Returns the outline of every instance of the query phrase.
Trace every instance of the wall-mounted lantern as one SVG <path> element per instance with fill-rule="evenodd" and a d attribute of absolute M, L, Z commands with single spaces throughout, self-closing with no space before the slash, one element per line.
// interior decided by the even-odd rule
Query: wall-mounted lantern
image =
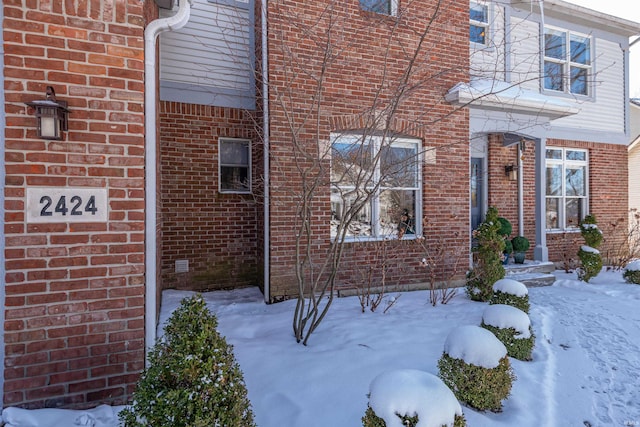
<path fill-rule="evenodd" d="M 518 172 L 516 168 L 513 164 L 510 164 L 505 166 L 505 176 L 511 181 L 516 181 L 517 179 Z"/>
<path fill-rule="evenodd" d="M 52 86 L 47 86 L 46 93 L 46 99 L 28 102 L 25 104 L 34 109 L 37 120 L 37 133 L 39 138 L 50 140 L 62 140 L 62 132 L 68 131 L 68 116 L 69 110 L 65 101 L 57 101 L 54 90 Z"/>

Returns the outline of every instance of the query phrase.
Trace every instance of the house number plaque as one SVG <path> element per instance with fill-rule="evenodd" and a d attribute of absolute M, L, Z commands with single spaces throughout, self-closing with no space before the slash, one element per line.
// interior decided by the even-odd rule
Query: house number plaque
<path fill-rule="evenodd" d="M 80 222 L 107 222 L 108 217 L 107 212 L 108 203 L 107 188 L 88 188 L 84 187 L 78 188 L 38 187 L 27 188 L 27 197 L 26 210 L 28 223 Z"/>

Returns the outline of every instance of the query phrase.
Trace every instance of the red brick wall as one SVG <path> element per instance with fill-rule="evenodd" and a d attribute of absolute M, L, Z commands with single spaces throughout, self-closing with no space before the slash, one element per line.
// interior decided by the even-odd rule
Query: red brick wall
<path fill-rule="evenodd" d="M 4 2 L 6 149 L 5 223 L 6 243 L 6 269 L 5 366 L 4 405 L 29 407 L 83 405 L 95 402 L 121 403 L 125 402 L 144 363 L 144 191 L 143 32 L 145 12 L 141 1 L 80 1 L 70 2 Z M 109 212 L 107 223 L 26 223 L 26 190 L 31 187 L 72 188 L 81 187 L 108 189 Z M 47 84 L 53 86 L 59 99 L 70 102 L 69 130 L 61 141 L 46 141 L 36 137 L 36 119 L 24 103 L 43 98 Z"/>
<path fill-rule="evenodd" d="M 553 139 L 547 139 L 546 146 L 569 147 L 589 150 L 589 212 L 595 215 L 605 235 L 605 242 L 601 248 L 604 257 L 614 256 L 615 248 L 619 248 L 627 226 L 628 217 L 627 186 L 627 148 L 622 145 Z M 512 163 L 517 166 L 517 146 L 503 147 L 502 135 L 489 135 L 489 204 L 497 207 L 500 215 L 511 221 L 513 226 L 513 235 L 517 234 L 518 227 L 517 204 L 517 181 L 509 181 L 504 172 L 504 165 Z M 531 242 L 530 258 L 535 244 L 535 145 L 531 142 L 526 144 L 523 163 L 524 171 L 524 227 L 525 235 Z M 547 233 L 547 244 L 550 260 L 560 265 L 566 262 L 576 262 L 578 247 L 584 243 L 579 231 Z"/>
<path fill-rule="evenodd" d="M 257 237 L 260 232 L 257 221 L 259 206 L 256 199 L 261 193 L 260 181 L 262 156 L 255 135 L 255 126 L 251 116 L 241 110 L 171 102 L 162 102 L 160 106 L 160 162 L 162 234 L 162 269 L 163 287 L 174 287 L 205 290 L 257 284 L 261 277 L 259 273 L 261 265 L 258 259 Z M 253 178 L 253 194 L 227 194 L 219 192 L 218 161 L 218 144 L 221 137 L 252 139 Z M 175 260 L 189 260 L 189 273 L 175 273 Z"/>
<path fill-rule="evenodd" d="M 291 295 L 295 290 L 295 258 L 296 212 L 300 205 L 301 179 L 297 166 L 310 166 L 310 160 L 295 159 L 293 141 L 297 141 L 309 150 L 310 159 L 318 156 L 317 141 L 328 141 L 331 132 L 358 130 L 366 120 L 364 112 L 393 108 L 390 130 L 423 140 L 424 147 L 436 147 L 436 163 L 424 165 L 423 213 L 426 218 L 424 233 L 431 242 L 444 238 L 450 247 L 469 251 L 469 179 L 468 118 L 466 110 L 457 111 L 443 99 L 446 92 L 458 82 L 468 80 L 468 5 L 458 2 L 400 2 L 400 17 L 390 17 L 362 11 L 357 1 L 339 2 L 304 2 L 286 0 L 269 3 L 269 63 L 271 134 L 271 296 Z M 323 259 L 329 240 L 330 205 L 329 186 L 325 185 L 318 189 L 312 201 L 312 258 L 317 262 Z M 344 280 L 374 256 L 365 243 L 347 244 L 341 271 Z M 396 277 L 392 281 L 405 283 L 422 280 L 424 272 L 415 269 L 422 257 L 420 250 L 404 245 L 404 259 L 413 269 Z M 412 88 L 399 96 L 399 84 L 416 48 L 418 52 L 407 88 Z M 419 48 L 420 35 L 428 26 L 438 3 L 442 3 L 433 24 Z M 331 45 L 331 64 L 324 60 L 327 45 Z M 319 164 L 327 172 L 328 162 Z M 324 75 L 321 87 L 315 82 Z M 397 108 L 390 107 L 398 100 Z"/>

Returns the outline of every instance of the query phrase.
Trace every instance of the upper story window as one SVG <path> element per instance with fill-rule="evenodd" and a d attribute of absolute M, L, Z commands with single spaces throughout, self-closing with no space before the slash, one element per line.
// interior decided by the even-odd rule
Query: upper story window
<path fill-rule="evenodd" d="M 360 5 L 363 10 L 370 11 L 382 14 L 393 15 L 393 16 L 397 15 L 398 0 L 360 0 Z"/>
<path fill-rule="evenodd" d="M 544 89 L 580 95 L 590 95 L 589 78 L 591 71 L 591 37 L 577 34 L 564 30 L 545 28 L 544 37 Z"/>
<path fill-rule="evenodd" d="M 420 140 L 405 138 L 385 138 L 378 136 L 365 137 L 361 135 L 340 135 L 332 137 L 331 158 L 331 238 L 337 237 L 339 226 L 350 221 L 347 228 L 346 237 L 373 238 L 404 237 L 420 235 L 421 202 Z"/>
<path fill-rule="evenodd" d="M 489 17 L 489 12 L 488 5 L 481 3 L 475 3 L 473 1 L 470 5 L 470 41 L 476 43 L 486 45 L 488 41 Z"/>
<path fill-rule="evenodd" d="M 250 141 L 239 139 L 224 138 L 219 140 L 219 191 L 225 193 L 251 193 L 251 158 Z"/>
<path fill-rule="evenodd" d="M 563 148 L 547 147 L 546 154 L 546 228 L 550 230 L 559 230 L 576 229 L 587 214 L 588 198 L 588 154 L 586 150 L 570 148 Z"/>

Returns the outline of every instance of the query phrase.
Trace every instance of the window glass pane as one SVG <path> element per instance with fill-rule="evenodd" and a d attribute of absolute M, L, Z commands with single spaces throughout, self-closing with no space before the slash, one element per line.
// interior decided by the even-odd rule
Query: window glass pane
<path fill-rule="evenodd" d="M 372 166 L 371 144 L 349 143 L 343 143 L 337 142 L 332 144 L 331 173 L 331 181 L 343 185 L 352 185 L 363 184 L 372 177 Z"/>
<path fill-rule="evenodd" d="M 587 93 L 587 71 L 588 70 L 576 67 L 571 67 L 571 71 L 570 76 L 571 80 L 570 85 L 570 89 L 572 93 L 586 95 Z"/>
<path fill-rule="evenodd" d="M 381 147 L 380 173 L 381 187 L 418 187 L 417 178 L 417 159 L 418 153 L 416 144 L 406 145 L 393 145 Z"/>
<path fill-rule="evenodd" d="M 559 229 L 559 200 L 561 199 L 555 198 L 546 198 L 546 229 Z"/>
<path fill-rule="evenodd" d="M 470 20 L 479 22 L 484 23 L 488 23 L 488 6 L 479 4 L 475 4 L 470 6 Z"/>
<path fill-rule="evenodd" d="M 547 149 L 546 152 L 546 159 L 562 159 L 562 150 L 560 149 Z"/>
<path fill-rule="evenodd" d="M 566 201 L 565 215 L 566 219 L 566 228 L 573 228 L 578 227 L 581 219 L 584 218 L 584 199 L 576 198 L 567 198 Z"/>
<path fill-rule="evenodd" d="M 245 192 L 250 190 L 248 168 L 248 167 L 220 166 L 220 186 L 221 190 L 236 191 L 240 191 Z"/>
<path fill-rule="evenodd" d="M 349 216 L 348 211 L 353 208 L 355 204 L 364 197 L 361 193 L 360 198 L 355 190 L 347 190 L 334 187 L 331 193 L 331 237 L 335 238 L 341 221 L 348 219 Z M 347 237 L 372 236 L 371 215 L 371 204 L 367 203 L 359 209 L 348 226 L 346 234 Z"/>
<path fill-rule="evenodd" d="M 545 56 L 548 57 L 562 60 L 566 60 L 566 33 L 561 31 L 553 30 L 546 30 L 544 35 L 545 49 Z"/>
<path fill-rule="evenodd" d="M 382 236 L 395 235 L 399 233 L 399 235 L 415 235 L 415 220 L 414 216 L 416 197 L 416 192 L 412 190 L 386 190 L 381 192 L 380 197 L 380 231 Z"/>
<path fill-rule="evenodd" d="M 586 196 L 585 167 L 575 166 L 567 166 L 565 171 L 566 179 L 566 185 L 565 196 Z"/>
<path fill-rule="evenodd" d="M 360 0 L 360 4 L 363 10 L 371 11 L 384 14 L 391 14 L 391 0 Z"/>
<path fill-rule="evenodd" d="M 564 91 L 563 78 L 563 65 L 558 63 L 553 62 L 545 61 L 544 66 L 544 85 L 545 89 L 560 91 Z"/>
<path fill-rule="evenodd" d="M 244 141 L 220 141 L 220 160 L 221 164 L 230 165 L 249 165 L 249 144 Z"/>
<path fill-rule="evenodd" d="M 589 38 L 574 35 L 570 35 L 570 43 L 571 61 L 582 64 L 587 65 L 590 63 L 590 47 Z"/>
<path fill-rule="evenodd" d="M 485 44 L 486 42 L 486 32 L 485 27 L 470 24 L 470 41 L 475 42 L 473 43 Z"/>
<path fill-rule="evenodd" d="M 546 196 L 562 196 L 562 165 L 551 165 L 546 167 Z"/>
<path fill-rule="evenodd" d="M 586 161 L 586 152 L 584 151 L 568 150 L 566 152 L 566 160 L 582 161 Z"/>

